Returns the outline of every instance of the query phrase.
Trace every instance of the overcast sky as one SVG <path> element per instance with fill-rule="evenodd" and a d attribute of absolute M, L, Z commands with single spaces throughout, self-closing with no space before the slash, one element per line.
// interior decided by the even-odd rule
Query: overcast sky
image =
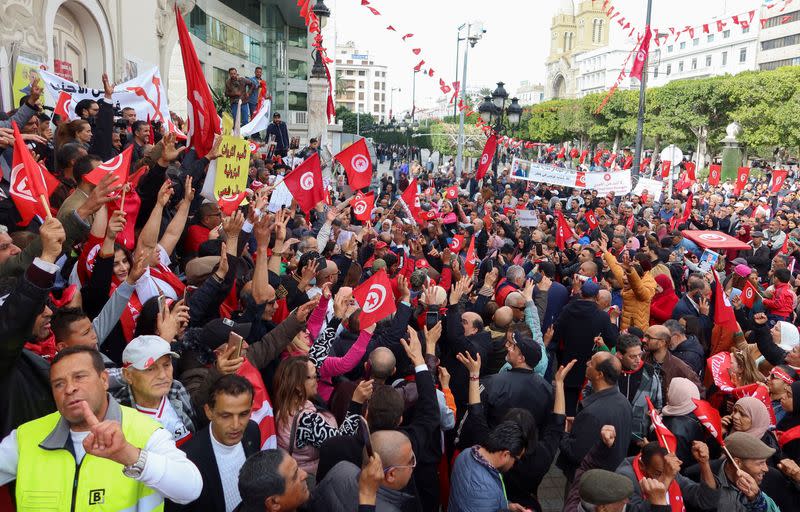
<path fill-rule="evenodd" d="M 417 107 L 430 106 L 441 93 L 438 86 L 440 76 L 449 84 L 455 80 L 457 26 L 468 21 L 481 20 L 487 33 L 469 54 L 468 79 L 470 86 L 494 86 L 495 82 L 502 80 L 507 83 L 506 89 L 512 94 L 523 79 L 542 84 L 545 79 L 544 63 L 549 51 L 549 30 L 552 17 L 563 0 L 370 0 L 370 5 L 382 13 L 376 17 L 358 0 L 326 0 L 334 14 L 333 19 L 339 44 L 351 40 L 373 56 L 374 61 L 388 66 L 389 87 L 400 87 L 403 91 L 394 93 L 394 114 L 411 107 L 413 67 L 423 58 L 435 71 L 434 79 L 417 75 Z M 758 8 L 762 0 L 653 0 L 653 27 L 697 25 L 723 13 L 734 14 Z M 637 26 L 644 26 L 646 4 L 645 0 L 614 0 L 627 18 L 637 20 Z M 402 42 L 401 35 L 414 32 L 414 37 Z M 412 48 L 422 48 L 422 53 L 418 57 L 411 52 Z M 387 25 L 393 25 L 399 32 L 386 31 Z M 612 24 L 613 30 L 621 30 L 618 24 Z"/>

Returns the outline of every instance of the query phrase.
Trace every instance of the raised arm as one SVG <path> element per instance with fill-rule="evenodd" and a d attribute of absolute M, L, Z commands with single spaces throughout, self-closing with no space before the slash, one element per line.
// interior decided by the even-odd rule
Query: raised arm
<path fill-rule="evenodd" d="M 158 236 L 161 224 L 164 208 L 168 202 L 174 191 L 170 180 L 165 180 L 158 191 L 156 203 L 145 225 L 139 235 L 139 244 L 144 247 L 155 249 L 158 243 Z"/>
<path fill-rule="evenodd" d="M 180 202 L 177 211 L 167 227 L 159 242 L 159 243 L 168 255 L 172 255 L 176 246 L 182 235 L 188 218 L 189 210 L 191 203 L 194 198 L 194 190 L 192 187 L 192 176 L 187 176 L 185 180 L 184 193 L 184 197 Z"/>

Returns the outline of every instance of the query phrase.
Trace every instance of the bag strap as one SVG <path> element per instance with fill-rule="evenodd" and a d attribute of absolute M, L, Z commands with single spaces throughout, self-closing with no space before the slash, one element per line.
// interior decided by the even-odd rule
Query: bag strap
<path fill-rule="evenodd" d="M 301 411 L 296 414 L 293 419 L 291 427 L 288 452 L 291 457 L 295 448 L 296 436 L 297 425 L 300 417 L 304 411 Z"/>

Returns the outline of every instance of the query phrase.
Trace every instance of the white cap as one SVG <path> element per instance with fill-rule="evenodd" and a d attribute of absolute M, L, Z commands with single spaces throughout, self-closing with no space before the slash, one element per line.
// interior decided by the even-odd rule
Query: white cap
<path fill-rule="evenodd" d="M 123 352 L 122 357 L 123 367 L 132 367 L 138 370 L 146 370 L 151 366 L 160 358 L 168 354 L 174 357 L 179 358 L 178 354 L 172 351 L 169 343 L 161 337 L 154 335 L 143 335 L 133 339 L 126 347 Z"/>

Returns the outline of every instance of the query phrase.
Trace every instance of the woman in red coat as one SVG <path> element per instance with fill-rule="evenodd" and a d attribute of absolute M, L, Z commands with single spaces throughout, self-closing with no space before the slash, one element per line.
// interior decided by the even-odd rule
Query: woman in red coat
<path fill-rule="evenodd" d="M 679 299 L 676 294 L 670 277 L 664 274 L 655 276 L 655 280 L 657 284 L 656 293 L 651 302 L 650 309 L 650 325 L 659 325 L 672 318 L 672 312 Z"/>

